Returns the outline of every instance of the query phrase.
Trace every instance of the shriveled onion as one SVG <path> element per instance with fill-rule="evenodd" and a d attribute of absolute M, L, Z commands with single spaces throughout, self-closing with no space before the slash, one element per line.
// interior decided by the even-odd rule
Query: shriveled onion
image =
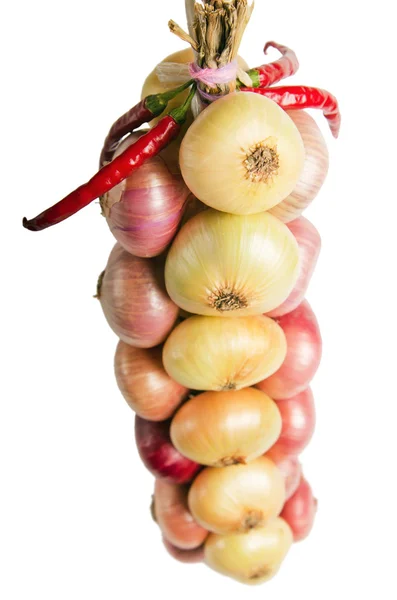
<path fill-rule="evenodd" d="M 308 302 L 304 301 L 299 307 L 292 312 L 278 319 L 277 322 L 285 334 L 287 342 L 287 352 L 285 360 L 279 370 L 267 379 L 259 383 L 257 387 L 271 396 L 275 401 L 295 396 L 306 389 L 314 377 L 321 362 L 322 348 L 322 341 L 319 326 L 315 316 Z"/>
<path fill-rule="evenodd" d="M 254 93 L 232 93 L 218 100 L 204 110 L 197 118 L 187 132 L 181 144 L 180 163 L 182 174 L 187 185 L 194 195 L 209 206 L 218 210 L 241 215 L 255 214 L 269 209 L 279 203 L 292 192 L 301 174 L 304 163 L 304 148 L 301 136 L 293 121 L 284 110 L 271 100 Z"/>
<path fill-rule="evenodd" d="M 101 206 L 111 231 L 119 243 L 130 253 L 140 257 L 150 257 L 157 256 L 165 250 L 175 235 L 183 215 L 185 204 L 190 192 L 184 183 L 179 171 L 178 162 L 178 146 L 172 145 L 172 148 L 150 159 L 109 192 L 101 199 Z M 143 131 L 132 135 L 122 142 L 116 152 L 115 157 L 123 152 L 140 137 Z"/>
<path fill-rule="evenodd" d="M 221 391 L 236 390 L 253 385 L 277 371 L 285 359 L 287 349 L 285 337 L 281 329 L 275 321 L 262 315 L 254 317 L 244 317 L 233 319 L 224 319 L 220 317 L 210 317 L 196 316 L 186 319 L 175 328 L 164 345 L 163 356 L 164 367 L 171 378 L 189 389 Z"/>
<path fill-rule="evenodd" d="M 188 312 L 195 314 L 230 317 L 260 314 L 268 312 L 279 306 L 287 299 L 297 280 L 300 271 L 299 250 L 298 245 L 293 235 L 284 224 L 268 213 L 257 215 L 238 216 L 207 209 L 189 220 L 179 232 L 172 245 L 167 258 L 165 270 L 165 280 L 168 293 L 175 303 Z"/>
<path fill-rule="evenodd" d="M 280 401 L 277 404 L 281 414 L 282 420 L 282 431 L 280 436 L 273 448 L 286 454 L 292 454 L 297 455 L 301 453 L 309 443 L 313 435 L 315 428 L 316 416 L 314 400 L 312 392 L 309 388 L 292 398 Z"/>
<path fill-rule="evenodd" d="M 282 316 L 291 312 L 300 305 L 305 296 L 318 260 L 321 248 L 321 238 L 316 228 L 305 217 L 300 217 L 287 225 L 289 229 L 293 234 L 298 244 L 300 260 L 300 273 L 297 281 L 291 293 L 285 302 L 274 310 L 266 314 L 274 318 Z"/>
<path fill-rule="evenodd" d="M 286 454 L 276 447 L 271 448 L 266 454 L 267 457 L 274 462 L 284 477 L 286 489 L 286 501 L 295 493 L 299 486 L 302 473 L 302 468 L 297 456 Z"/>
<path fill-rule="evenodd" d="M 154 512 L 156 520 L 165 538 L 172 544 L 178 548 L 184 550 L 192 550 L 201 546 L 208 535 L 208 531 L 199 526 L 194 520 L 188 508 L 187 501 L 187 495 L 188 491 L 186 487 L 165 481 L 158 478 L 155 483 L 154 502 Z"/>
<path fill-rule="evenodd" d="M 150 348 L 162 343 L 173 327 L 178 316 L 178 308 L 167 295 L 164 285 L 163 276 L 163 266 L 160 260 L 134 257 L 123 249 L 120 245 L 116 244 L 110 255 L 106 269 L 98 285 L 98 296 L 106 318 L 111 328 L 123 342 L 142 348 Z"/>
<path fill-rule="evenodd" d="M 157 478 L 162 478 L 173 483 L 182 484 L 191 481 L 200 468 L 198 464 L 181 455 L 172 444 L 169 433 L 170 422 L 166 421 L 160 423 L 147 421 L 136 415 L 135 422 L 135 438 L 140 457 L 148 470 Z"/>
<path fill-rule="evenodd" d="M 245 465 L 235 465 L 227 467 L 217 468 L 209 467 L 200 472 L 194 481 L 189 491 L 188 502 L 192 514 L 196 521 L 203 527 L 214 533 L 225 534 L 235 531 L 246 532 L 255 527 L 260 527 L 269 520 L 279 515 L 285 502 L 285 485 L 283 476 L 275 465 L 269 458 L 263 456 Z"/>
<path fill-rule="evenodd" d="M 300 111 L 286 111 L 298 129 L 303 141 L 305 153 L 305 158 L 303 170 L 297 183 L 292 193 L 279 204 L 270 210 L 270 212 L 284 222 L 289 222 L 299 217 L 314 199 L 320 190 L 327 176 L 329 164 L 329 157 L 326 143 L 321 132 L 313 118 L 307 112 L 298 110 Z"/>
<path fill-rule="evenodd" d="M 207 565 L 216 571 L 246 584 L 260 584 L 269 580 L 277 573 L 292 544 L 292 533 L 290 528 L 283 519 L 278 518 L 271 521 L 261 528 L 252 530 L 246 533 L 230 533 L 226 535 L 210 534 L 205 545 L 205 561 Z"/>
<path fill-rule="evenodd" d="M 277 441 L 281 431 L 281 417 L 275 402 L 258 390 L 251 388 L 238 391 L 209 392 L 196 396 L 183 405 L 174 416 L 171 426 L 171 439 L 176 448 L 185 456 L 203 465 L 222 467 L 237 464 L 244 464 L 262 455 Z"/>
<path fill-rule="evenodd" d="M 307 481 L 302 477 L 299 487 L 293 496 L 286 502 L 281 515 L 288 524 L 292 530 L 295 542 L 301 541 L 308 537 L 313 527 L 315 518 L 317 511 L 317 500 L 314 498 L 312 490 Z"/>
<path fill-rule="evenodd" d="M 162 421 L 171 417 L 179 405 L 188 393 L 187 389 L 171 379 L 165 371 L 162 362 L 162 348 L 158 347 L 151 349 L 142 349 L 133 347 L 120 341 L 117 348 L 115 358 L 115 369 L 116 379 L 120 390 L 129 406 L 142 418 L 154 421 Z"/>

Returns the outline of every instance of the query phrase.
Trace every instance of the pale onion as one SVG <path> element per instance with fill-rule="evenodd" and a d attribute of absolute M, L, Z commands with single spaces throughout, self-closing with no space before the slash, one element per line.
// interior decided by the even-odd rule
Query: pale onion
<path fill-rule="evenodd" d="M 170 79 L 165 82 L 160 81 L 157 72 L 157 66 L 148 76 L 145 81 L 142 89 L 141 96 L 142 99 L 149 95 L 161 93 L 171 90 L 181 85 L 182 81 L 179 79 Z M 187 47 L 168 56 L 159 63 L 168 63 L 187 64 L 192 62 L 195 60 L 194 53 L 191 47 Z M 188 96 L 189 90 L 187 90 L 179 95 L 174 99 L 170 101 L 167 108 L 167 112 L 181 105 Z M 244 70 L 248 70 L 249 67 L 243 58 L 238 57 L 239 66 Z M 151 125 L 155 124 L 160 120 L 161 116 L 151 120 Z M 187 121 L 188 126 L 192 121 L 192 116 L 189 114 Z"/>
<path fill-rule="evenodd" d="M 115 373 L 118 386 L 129 406 L 142 418 L 153 421 L 162 421 L 170 418 L 181 403 L 188 396 L 188 390 L 171 379 L 165 371 L 162 362 L 162 347 L 147 349 L 136 348 L 120 341 L 117 347 L 115 358 Z"/>
<path fill-rule="evenodd" d="M 205 561 L 208 566 L 220 573 L 247 584 L 261 584 L 271 579 L 277 572 L 291 547 L 293 539 L 291 529 L 283 519 L 277 518 L 268 523 L 264 527 L 252 530 L 247 533 L 232 533 L 225 535 L 210 534 L 205 544 Z"/>
<path fill-rule="evenodd" d="M 275 309 L 267 314 L 274 318 L 282 316 L 291 312 L 300 305 L 305 297 L 321 251 L 321 238 L 316 228 L 305 217 L 301 217 L 286 225 L 294 236 L 298 244 L 300 260 L 300 273 L 297 281 L 291 293 L 285 302 Z"/>
<path fill-rule="evenodd" d="M 260 456 L 275 444 L 281 432 L 281 417 L 275 402 L 258 390 L 251 388 L 238 391 L 207 392 L 192 398 L 180 408 L 174 417 L 171 426 L 171 438 L 174 445 L 183 455 L 203 465 L 220 467 L 236 464 L 244 464 Z"/>
<path fill-rule="evenodd" d="M 165 276 L 167 291 L 175 303 L 187 312 L 204 315 L 231 317 L 266 313 L 276 308 L 288 298 L 299 276 L 300 268 L 298 244 L 286 225 L 267 213 L 256 215 L 239 216 L 211 210 L 207 210 L 195 216 L 184 225 L 173 242 L 166 261 Z"/>
<path fill-rule="evenodd" d="M 309 388 L 292 398 L 280 401 L 277 404 L 281 414 L 282 420 L 282 431 L 280 436 L 273 448 L 286 454 L 298 455 L 307 447 L 314 433 L 316 420 L 316 414 L 313 394 L 310 388 Z"/>
<path fill-rule="evenodd" d="M 161 254 L 171 242 L 176 233 L 184 212 L 184 208 L 190 192 L 184 183 L 178 167 L 178 156 L 179 146 L 174 144 L 170 148 L 145 162 L 141 167 L 107 193 L 101 200 L 102 211 L 107 220 L 110 229 L 115 238 L 127 251 L 136 256 L 145 257 L 152 257 Z M 115 158 L 123 152 L 142 135 L 142 131 L 129 136 L 120 145 L 115 154 Z"/>
<path fill-rule="evenodd" d="M 245 465 L 236 465 L 218 468 L 209 467 L 200 472 L 191 486 L 188 497 L 188 505 L 193 516 L 200 525 L 209 531 L 223 535 L 235 531 L 246 532 L 255 527 L 260 527 L 269 520 L 279 515 L 285 502 L 285 487 L 284 478 L 274 463 L 265 455 Z"/>
<path fill-rule="evenodd" d="M 308 302 L 304 301 L 301 305 L 292 312 L 276 320 L 286 336 L 287 344 L 287 352 L 285 360 L 279 370 L 261 383 L 256 386 L 276 400 L 282 400 L 295 396 L 306 389 L 314 377 L 321 362 L 322 350 L 322 338 L 317 320 Z"/>
<path fill-rule="evenodd" d="M 208 317 L 196 316 L 186 319 L 175 328 L 165 343 L 163 351 L 163 363 L 165 369 L 172 379 L 189 389 L 221 391 L 228 390 L 236 390 L 253 385 L 277 371 L 285 359 L 287 349 L 285 337 L 281 329 L 274 320 L 262 315 L 255 317 L 244 317 L 233 319 L 224 319 L 220 317 Z"/>
<path fill-rule="evenodd" d="M 134 257 L 117 244 L 111 252 L 105 272 L 101 275 L 98 285 L 98 297 L 109 325 L 123 342 L 142 348 L 151 348 L 163 342 L 173 327 L 178 316 L 178 308 L 167 295 L 164 285 L 162 260 L 156 259 L 147 259 Z"/>
<path fill-rule="evenodd" d="M 329 164 L 329 156 L 325 140 L 319 128 L 314 120 L 307 112 L 300 111 L 286 111 L 297 127 L 301 135 L 303 141 L 305 152 L 305 160 L 303 170 L 297 183 L 292 193 L 279 204 L 271 209 L 271 213 L 284 222 L 289 222 L 300 216 L 318 194 L 327 176 Z"/>
<path fill-rule="evenodd" d="M 314 498 L 312 490 L 307 481 L 302 477 L 299 487 L 295 493 L 286 503 L 282 512 L 282 516 L 288 524 L 292 530 L 295 542 L 301 541 L 308 537 L 313 527 L 315 518 L 317 511 L 317 500 Z"/>
<path fill-rule="evenodd" d="M 266 453 L 267 457 L 275 463 L 284 477 L 286 489 L 286 502 L 295 493 L 299 486 L 302 473 L 302 468 L 297 456 L 286 454 L 279 449 L 274 447 Z"/>
<path fill-rule="evenodd" d="M 187 501 L 187 495 L 188 491 L 186 487 L 159 479 L 155 481 L 154 502 L 153 510 L 156 522 L 159 526 L 164 537 L 172 544 L 176 547 L 183 550 L 192 550 L 201 546 L 208 535 L 208 531 L 198 525 L 194 520 L 188 508 Z"/>
<path fill-rule="evenodd" d="M 180 163 L 182 174 L 187 185 L 194 195 L 206 204 L 218 210 L 241 215 L 255 214 L 269 209 L 279 203 L 292 192 L 302 172 L 304 161 L 304 146 L 298 130 L 290 117 L 274 102 L 263 96 L 252 93 L 232 93 L 218 100 L 206 108 L 197 118 L 187 132 L 181 144 L 180 155 Z"/>

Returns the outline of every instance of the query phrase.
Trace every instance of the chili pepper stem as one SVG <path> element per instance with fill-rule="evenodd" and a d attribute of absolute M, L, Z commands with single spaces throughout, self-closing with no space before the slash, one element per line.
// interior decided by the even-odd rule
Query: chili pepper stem
<path fill-rule="evenodd" d="M 194 84 L 186 100 L 183 105 L 170 111 L 169 115 L 180 125 L 183 125 L 187 117 L 187 113 L 191 105 L 193 99 L 195 95 L 197 87 L 196 84 Z"/>
<path fill-rule="evenodd" d="M 148 110 L 150 110 L 154 117 L 159 116 L 166 108 L 169 102 L 180 94 L 185 90 L 191 86 L 194 82 L 193 80 L 189 80 L 184 84 L 172 90 L 165 92 L 148 96 L 145 100 L 145 105 Z"/>

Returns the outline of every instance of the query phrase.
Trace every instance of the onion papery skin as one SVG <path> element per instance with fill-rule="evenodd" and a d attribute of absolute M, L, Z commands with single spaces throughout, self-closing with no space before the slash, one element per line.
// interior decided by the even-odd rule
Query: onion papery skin
<path fill-rule="evenodd" d="M 307 538 L 313 527 L 315 518 L 317 511 L 317 500 L 314 498 L 312 490 L 307 481 L 302 477 L 300 484 L 296 492 L 286 503 L 282 512 L 282 516 L 288 524 L 292 530 L 295 542 L 301 541 Z"/>
<path fill-rule="evenodd" d="M 227 467 L 217 468 L 208 467 L 199 473 L 189 491 L 188 502 L 190 510 L 195 520 L 204 528 L 214 533 L 223 535 L 235 531 L 246 532 L 255 527 L 260 527 L 269 520 L 279 515 L 285 503 L 285 487 L 284 478 L 274 463 L 268 457 L 263 456 L 245 465 L 235 465 Z"/>
<path fill-rule="evenodd" d="M 187 501 L 187 497 L 188 489 L 184 486 L 157 479 L 155 484 L 154 501 L 154 509 L 156 521 L 160 528 L 164 537 L 172 544 L 179 549 L 186 550 L 192 550 L 201 547 L 208 535 L 208 531 L 199 526 L 194 520 L 188 508 Z"/>
<path fill-rule="evenodd" d="M 292 192 L 301 174 L 304 163 L 304 146 L 298 130 L 289 115 L 273 101 L 254 93 L 231 93 L 208 106 L 197 118 L 187 132 L 181 144 L 180 157 L 181 172 L 188 187 L 197 198 L 209 206 L 218 210 L 240 215 L 256 214 L 269 209 L 278 204 Z M 262 159 L 268 161 L 269 174 L 264 180 L 261 174 L 250 172 L 257 163 L 255 157 L 260 143 L 269 157 Z"/>
<path fill-rule="evenodd" d="M 277 404 L 281 414 L 282 420 L 282 430 L 279 438 L 273 448 L 286 454 L 299 455 L 308 445 L 314 433 L 316 421 L 316 415 L 314 399 L 312 392 L 309 388 L 292 398 L 280 401 Z"/>
<path fill-rule="evenodd" d="M 174 445 L 183 455 L 203 465 L 219 467 L 237 464 L 244 464 L 257 458 L 274 445 L 281 432 L 281 417 L 276 403 L 261 391 L 251 388 L 238 391 L 207 392 L 192 398 L 181 407 L 174 417 L 171 426 L 171 438 Z"/>
<path fill-rule="evenodd" d="M 301 304 L 305 297 L 313 274 L 321 251 L 321 238 L 316 228 L 305 217 L 301 217 L 287 225 L 289 229 L 294 236 L 298 244 L 300 260 L 300 273 L 293 290 L 285 302 L 274 310 L 267 314 L 275 319 L 293 311 Z"/>
<path fill-rule="evenodd" d="M 186 311 L 194 314 L 225 317 L 248 316 L 266 313 L 280 306 L 288 297 L 296 284 L 300 271 L 299 249 L 296 240 L 286 225 L 267 213 L 258 215 L 238 216 L 207 209 L 187 222 L 177 235 L 168 253 L 165 269 L 165 280 L 168 293 L 175 303 Z"/>
<path fill-rule="evenodd" d="M 144 83 L 141 94 L 141 99 L 145 98 L 149 95 L 166 92 L 179 86 L 183 83 L 179 80 L 170 80 L 166 82 L 160 81 L 155 68 L 148 76 Z M 169 63 L 188 64 L 195 61 L 194 53 L 191 47 L 187 47 L 168 56 L 161 61 L 163 63 Z M 150 125 L 154 127 L 165 113 L 177 107 L 181 106 L 188 96 L 189 90 L 186 90 L 169 102 L 166 111 L 160 116 L 151 121 Z M 183 131 L 187 130 L 194 118 L 189 111 L 186 123 L 183 127 Z M 238 57 L 238 61 L 239 65 L 242 69 L 247 71 L 249 67 L 243 58 Z"/>
<path fill-rule="evenodd" d="M 168 247 L 176 233 L 184 212 L 184 208 L 190 192 L 184 183 L 179 171 L 177 153 L 179 147 L 174 147 L 174 152 L 168 149 L 168 154 L 164 152 L 148 160 L 137 170 L 106 194 L 101 203 L 102 209 L 112 233 L 116 239 L 127 251 L 136 256 L 143 257 L 151 257 L 159 255 Z M 142 131 L 131 135 L 121 143 L 115 154 L 115 158 L 123 152 L 142 135 Z"/>
<path fill-rule="evenodd" d="M 275 400 L 281 400 L 293 397 L 306 389 L 314 377 L 321 363 L 322 351 L 322 341 L 321 334 L 317 320 L 308 302 L 304 301 L 299 307 L 292 312 L 276 320 L 286 336 L 287 344 L 287 352 L 285 360 L 279 370 L 271 376 L 258 384 L 257 387 L 269 395 Z"/>
<path fill-rule="evenodd" d="M 162 421 L 170 418 L 181 403 L 188 396 L 188 390 L 171 379 L 164 370 L 162 362 L 162 347 L 156 347 L 152 349 L 146 349 L 136 348 L 120 341 L 117 347 L 115 358 L 115 373 L 118 386 L 128 405 L 142 418 L 153 421 Z"/>
<path fill-rule="evenodd" d="M 204 546 L 193 550 L 182 550 L 176 547 L 169 542 L 164 537 L 163 542 L 165 547 L 168 552 L 173 558 L 179 562 L 186 564 L 191 564 L 200 563 L 204 561 Z"/>
<path fill-rule="evenodd" d="M 283 475 L 285 483 L 286 493 L 286 501 L 293 496 L 299 486 L 302 474 L 302 467 L 297 457 L 293 455 L 288 455 L 284 453 L 275 446 L 266 453 L 267 458 L 273 461 Z"/>
<path fill-rule="evenodd" d="M 303 169 L 299 179 L 292 193 L 270 211 L 275 216 L 284 222 L 289 222 L 299 217 L 315 198 L 319 192 L 327 176 L 329 165 L 329 156 L 326 143 L 320 130 L 313 118 L 304 111 L 286 111 L 298 129 L 303 141 L 305 152 L 305 159 Z"/>
<path fill-rule="evenodd" d="M 200 465 L 184 457 L 176 450 L 171 441 L 169 433 L 170 421 L 161 422 L 161 423 L 148 421 L 136 416 L 135 421 L 135 438 L 140 457 L 148 470 L 157 478 L 162 478 L 172 483 L 180 484 L 189 483 L 200 469 Z"/>
<path fill-rule="evenodd" d="M 247 533 L 232 533 L 225 535 L 210 534 L 205 545 L 205 562 L 212 569 L 243 583 L 252 585 L 264 583 L 269 580 L 277 573 L 293 542 L 291 529 L 283 519 L 277 518 L 268 523 L 262 528 L 252 530 Z"/>
<path fill-rule="evenodd" d="M 287 348 L 284 333 L 275 321 L 262 315 L 254 317 L 244 317 L 233 319 L 225 319 L 218 317 L 210 317 L 196 316 L 186 319 L 175 328 L 164 345 L 163 354 L 163 362 L 165 370 L 173 380 L 190 389 L 205 391 L 218 391 L 237 390 L 254 385 L 278 370 L 285 359 Z"/>
<path fill-rule="evenodd" d="M 98 287 L 98 294 L 104 314 L 111 328 L 121 340 L 128 344 L 141 348 L 149 348 L 154 347 L 162 343 L 172 329 L 178 317 L 178 308 L 167 295 L 164 284 L 162 259 L 146 259 L 133 256 L 123 249 L 120 245 L 116 244 L 110 255 L 106 269 Z"/>

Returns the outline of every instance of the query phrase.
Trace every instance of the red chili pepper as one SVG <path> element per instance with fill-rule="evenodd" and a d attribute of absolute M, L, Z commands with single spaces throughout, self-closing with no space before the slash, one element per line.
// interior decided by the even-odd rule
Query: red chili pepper
<path fill-rule="evenodd" d="M 276 83 L 287 77 L 294 75 L 299 68 L 299 63 L 294 51 L 283 45 L 277 44 L 276 42 L 270 41 L 265 45 L 264 52 L 266 54 L 269 47 L 277 49 L 282 55 L 282 57 L 276 61 L 269 63 L 248 71 L 248 74 L 251 78 L 253 82 L 253 87 L 268 87 L 275 83 Z"/>
<path fill-rule="evenodd" d="M 87 183 L 82 185 L 59 202 L 31 220 L 23 219 L 23 226 L 32 231 L 39 231 L 63 221 L 77 212 L 110 190 L 126 178 L 146 161 L 157 154 L 171 142 L 179 133 L 195 91 L 195 86 L 182 107 L 172 110 L 170 114 L 166 116 L 152 129 L 138 140 L 110 163 L 105 166 Z"/>
<path fill-rule="evenodd" d="M 106 163 L 111 161 L 121 139 L 126 135 L 137 129 L 142 125 L 149 122 L 154 118 L 162 114 L 167 107 L 170 100 L 174 98 L 188 87 L 192 85 L 192 80 L 185 84 L 171 91 L 148 96 L 120 117 L 112 126 L 105 140 L 100 159 L 100 168 Z"/>
<path fill-rule="evenodd" d="M 260 94 L 269 98 L 286 110 L 301 109 L 309 108 L 310 109 L 322 109 L 325 117 L 329 124 L 332 133 L 334 137 L 338 137 L 341 121 L 341 117 L 337 100 L 332 94 L 324 90 L 306 86 L 282 86 L 284 87 L 266 88 L 241 88 L 241 92 L 252 92 Z"/>

